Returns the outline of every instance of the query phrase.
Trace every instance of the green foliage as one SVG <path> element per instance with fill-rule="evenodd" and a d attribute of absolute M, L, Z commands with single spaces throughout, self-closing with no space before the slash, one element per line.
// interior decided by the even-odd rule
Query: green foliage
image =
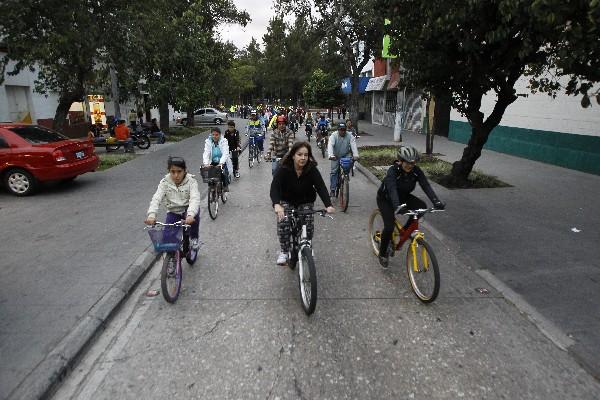
<path fill-rule="evenodd" d="M 100 160 L 100 165 L 99 163 L 98 171 L 103 171 L 113 167 L 129 161 L 136 158 L 136 155 L 131 153 L 127 154 L 121 153 L 122 154 L 112 153 L 97 153 Z"/>
<path fill-rule="evenodd" d="M 339 82 L 331 75 L 318 68 L 313 71 L 312 75 L 303 88 L 303 93 L 306 103 L 311 106 L 315 106 L 321 108 L 333 107 L 343 101 Z"/>

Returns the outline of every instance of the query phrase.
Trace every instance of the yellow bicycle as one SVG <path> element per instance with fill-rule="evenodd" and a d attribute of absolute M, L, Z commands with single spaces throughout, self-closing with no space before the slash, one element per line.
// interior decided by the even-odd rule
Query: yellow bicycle
<path fill-rule="evenodd" d="M 441 211 L 431 208 L 425 209 L 409 210 L 402 215 L 411 216 L 411 222 L 406 229 L 403 229 L 401 223 L 396 219 L 389 248 L 391 257 L 401 248 L 404 243 L 410 240 L 406 256 L 406 268 L 411 287 L 416 296 L 424 303 L 434 302 L 439 292 L 440 284 L 440 274 L 437 260 L 431 246 L 426 242 L 424 233 L 419 230 L 419 218 L 426 214 Z M 368 228 L 369 236 L 369 242 L 375 255 L 379 257 L 379 248 L 384 225 L 383 218 L 379 209 L 374 209 L 370 216 Z"/>

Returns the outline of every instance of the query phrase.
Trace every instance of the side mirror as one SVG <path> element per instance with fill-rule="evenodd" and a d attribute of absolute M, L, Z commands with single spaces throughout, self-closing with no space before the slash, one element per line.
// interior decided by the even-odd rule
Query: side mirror
<path fill-rule="evenodd" d="M 0 137 L 0 148 L 10 148 L 9 144 L 8 144 L 4 138 Z"/>

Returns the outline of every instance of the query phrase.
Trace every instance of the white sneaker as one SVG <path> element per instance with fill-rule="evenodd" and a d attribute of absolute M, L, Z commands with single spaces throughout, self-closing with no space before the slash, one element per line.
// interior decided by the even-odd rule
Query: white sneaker
<path fill-rule="evenodd" d="M 190 244 L 192 249 L 197 250 L 199 247 L 199 243 L 198 239 L 191 239 L 190 242 L 191 242 Z"/>
<path fill-rule="evenodd" d="M 278 257 L 277 260 L 277 265 L 284 266 L 287 264 L 288 256 L 288 254 L 284 252 L 280 252 Z"/>

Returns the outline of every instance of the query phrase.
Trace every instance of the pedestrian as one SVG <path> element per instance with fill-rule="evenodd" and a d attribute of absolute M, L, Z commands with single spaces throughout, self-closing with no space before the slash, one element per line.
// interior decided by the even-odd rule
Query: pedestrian
<path fill-rule="evenodd" d="M 338 106 L 337 111 L 337 119 L 339 120 L 341 116 L 341 110 Z"/>
<path fill-rule="evenodd" d="M 342 119 L 346 120 L 346 114 L 347 110 L 346 107 L 343 107 L 342 110 Z"/>

